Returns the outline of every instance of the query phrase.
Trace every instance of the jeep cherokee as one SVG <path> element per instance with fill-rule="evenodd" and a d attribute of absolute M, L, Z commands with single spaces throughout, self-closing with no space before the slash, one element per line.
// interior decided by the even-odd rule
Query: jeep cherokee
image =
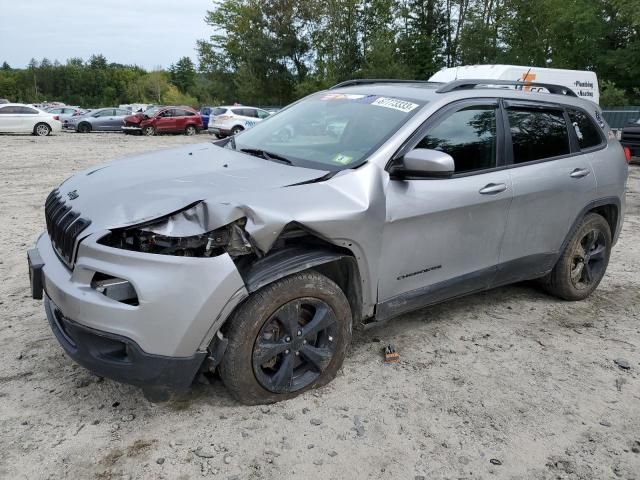
<path fill-rule="evenodd" d="M 563 87 L 541 84 L 547 93 L 516 91 L 513 81 L 463 80 L 442 84 L 414 81 L 357 80 L 308 96 L 236 137 L 137 156 L 84 171 L 65 181 L 49 195 L 44 206 L 47 228 L 28 255 L 33 297 L 42 299 L 53 334 L 70 357 L 98 374 L 143 387 L 146 394 L 158 398 L 169 390 L 187 389 L 198 372 L 217 370 L 230 392 L 244 404 L 273 403 L 330 382 L 344 361 L 354 326 L 374 324 L 441 301 L 524 280 L 539 279 L 550 293 L 567 300 L 582 300 L 594 291 L 603 277 L 623 221 L 625 186 L 628 168 L 622 148 L 603 121 L 599 107 Z"/>

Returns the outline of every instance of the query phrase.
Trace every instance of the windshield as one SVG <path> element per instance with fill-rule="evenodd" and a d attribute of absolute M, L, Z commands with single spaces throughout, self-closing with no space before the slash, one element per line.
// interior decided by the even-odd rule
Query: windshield
<path fill-rule="evenodd" d="M 362 95 L 331 93 L 324 92 L 308 98 L 272 116 L 236 137 L 235 142 L 237 150 L 258 150 L 286 158 L 294 165 L 329 170 L 338 170 L 355 167 L 362 163 L 424 105 L 424 102 L 373 95 Z"/>
<path fill-rule="evenodd" d="M 148 107 L 144 112 L 144 116 L 145 115 L 149 117 L 153 116 L 156 113 L 163 107 L 159 106 Z"/>

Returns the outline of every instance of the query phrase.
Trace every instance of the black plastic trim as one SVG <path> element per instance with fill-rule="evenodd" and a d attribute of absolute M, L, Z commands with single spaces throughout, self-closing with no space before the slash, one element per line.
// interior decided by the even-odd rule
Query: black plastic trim
<path fill-rule="evenodd" d="M 375 322 L 383 322 L 397 316 L 445 301 L 509 284 L 541 277 L 548 273 L 553 267 L 559 256 L 557 252 L 532 255 L 483 269 L 407 292 L 380 303 L 376 307 Z"/>
<path fill-rule="evenodd" d="M 171 357 L 149 354 L 143 351 L 136 342 L 126 337 L 97 330 L 80 324 L 66 317 L 46 294 L 44 304 L 47 317 L 51 328 L 56 338 L 68 356 L 82 366 L 99 375 L 124 383 L 145 387 L 165 387 L 175 390 L 184 390 L 189 388 L 206 356 L 206 352 L 198 352 L 190 357 Z"/>
<path fill-rule="evenodd" d="M 241 271 L 247 290 L 251 293 L 275 281 L 298 272 L 306 270 L 316 266 L 335 261 L 348 256 L 347 255 L 326 249 L 285 248 L 270 254 L 254 262 L 246 272 Z"/>

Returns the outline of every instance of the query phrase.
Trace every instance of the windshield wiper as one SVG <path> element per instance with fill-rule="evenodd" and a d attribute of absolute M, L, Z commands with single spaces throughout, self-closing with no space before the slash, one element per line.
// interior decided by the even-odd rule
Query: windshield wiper
<path fill-rule="evenodd" d="M 247 148 L 243 148 L 239 150 L 239 151 L 266 159 L 267 160 L 273 160 L 288 164 L 288 165 L 292 165 L 292 161 L 285 157 L 278 154 L 259 149 Z"/>

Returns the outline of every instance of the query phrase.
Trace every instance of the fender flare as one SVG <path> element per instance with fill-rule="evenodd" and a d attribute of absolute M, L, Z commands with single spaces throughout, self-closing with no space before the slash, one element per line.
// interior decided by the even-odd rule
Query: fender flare
<path fill-rule="evenodd" d="M 320 265 L 336 261 L 346 257 L 348 255 L 327 249 L 309 249 L 297 248 L 286 248 L 270 254 L 256 261 L 243 272 L 241 270 L 241 275 L 244 279 L 247 291 L 251 293 L 273 282 L 285 277 L 311 268 Z"/>
<path fill-rule="evenodd" d="M 556 260 L 561 256 L 582 221 L 588 212 L 598 207 L 612 205 L 616 207 L 617 211 L 616 225 L 614 227 L 611 232 L 612 236 L 612 244 L 615 244 L 619 235 L 621 228 L 622 215 L 620 198 L 615 197 L 604 197 L 590 202 L 583 208 L 574 221 L 565 238 L 558 252 Z"/>

